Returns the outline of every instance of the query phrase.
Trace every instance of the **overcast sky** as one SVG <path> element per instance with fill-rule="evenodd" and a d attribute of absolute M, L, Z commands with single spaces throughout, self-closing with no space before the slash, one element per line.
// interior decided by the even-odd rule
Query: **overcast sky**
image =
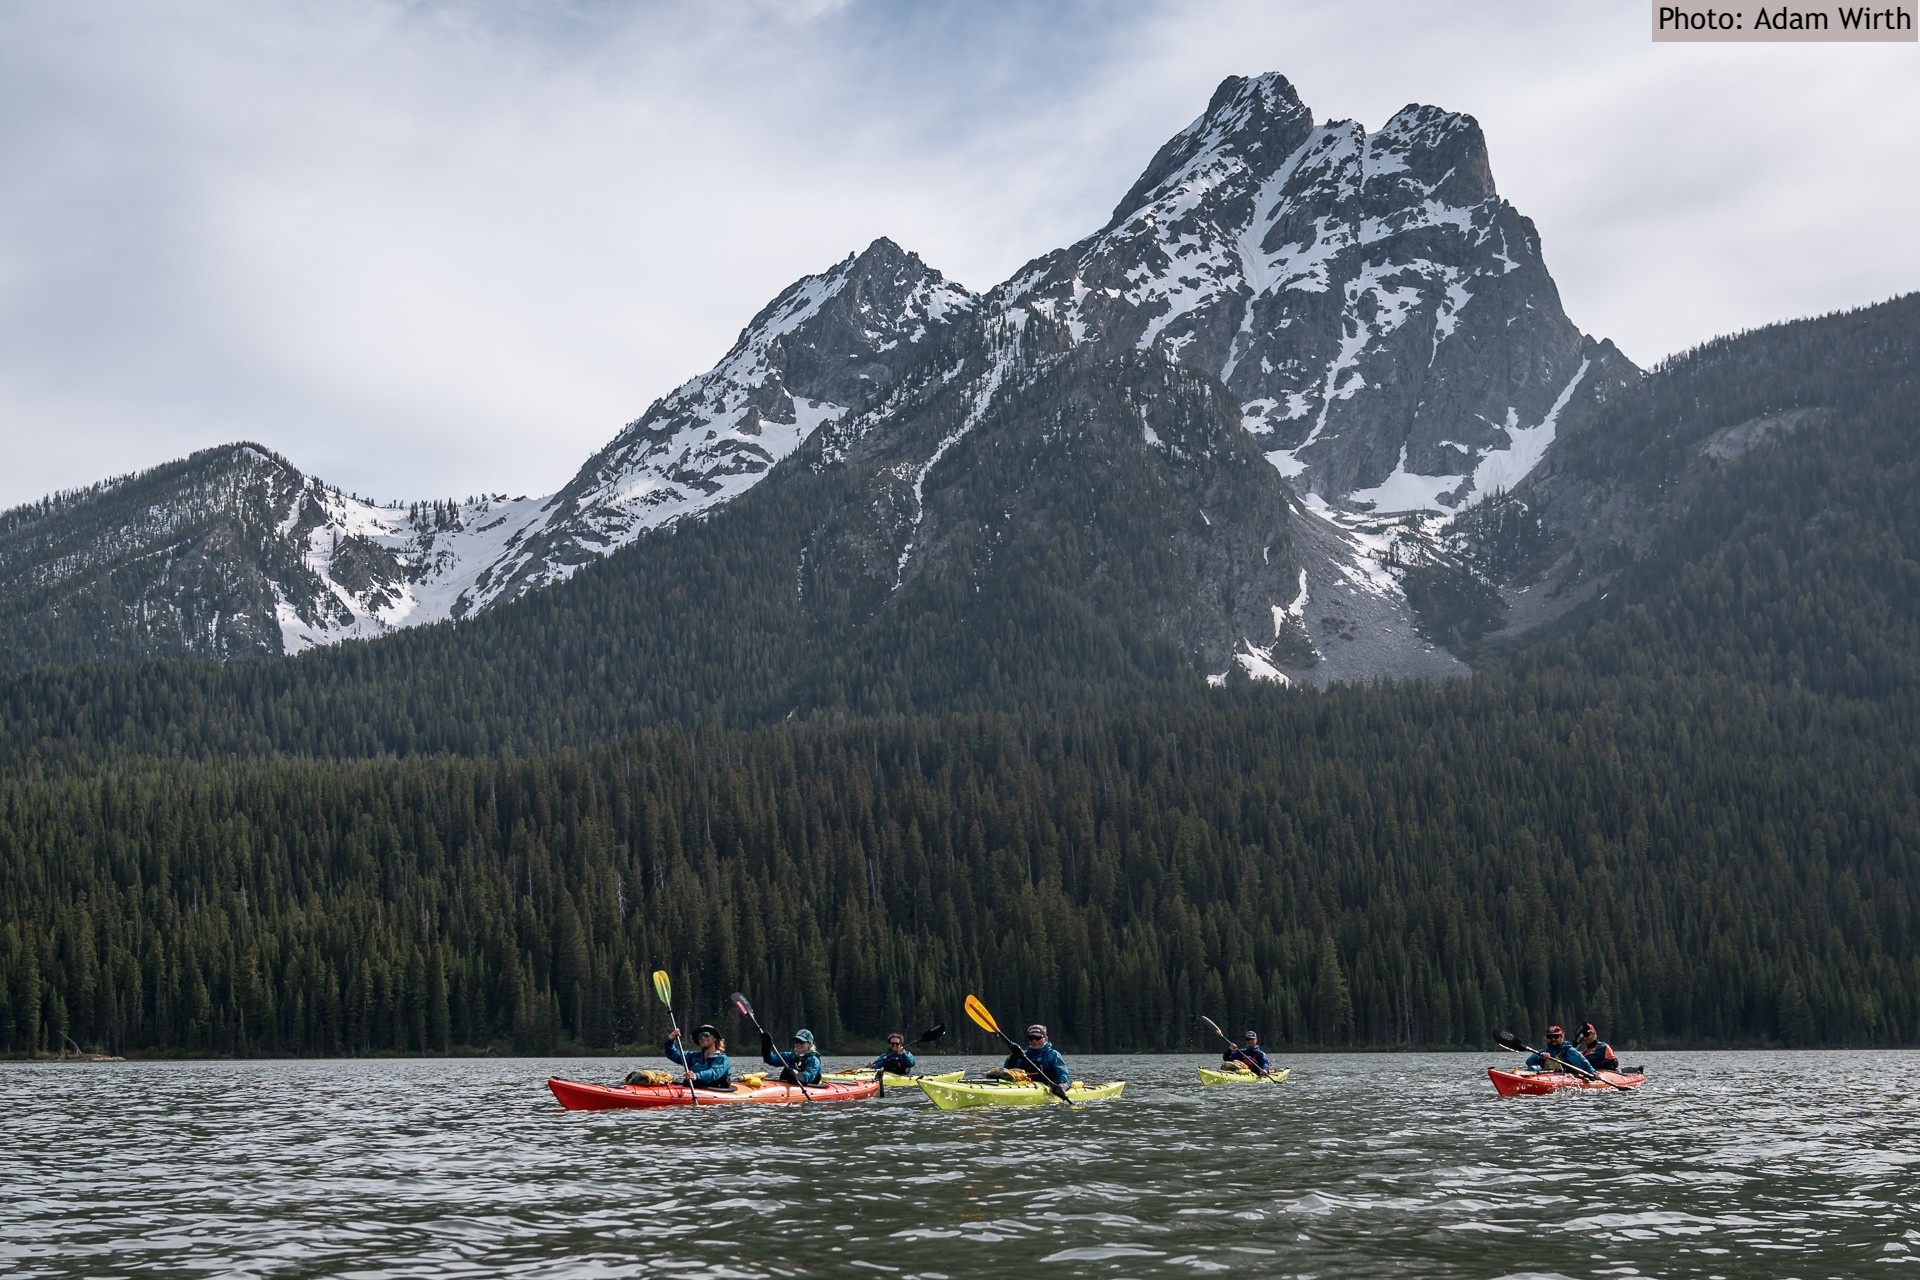
<path fill-rule="evenodd" d="M 1122 0 L 1108 4 L 796 0 L 681 3 L 182 0 L 158 4 L 16 0 L 0 10 L 0 507 L 242 438 L 264 443 L 330 483 L 382 499 L 550 492 L 649 402 L 716 362 L 744 323 L 782 287 L 885 234 L 976 291 L 1099 226 L 1163 140 L 1195 117 L 1222 76 L 1281 71 L 1317 115 L 1377 127 L 1409 101 L 1470 113 L 1483 124 L 1501 193 L 1536 222 L 1570 316 L 1644 365 L 1722 332 L 1876 301 L 1920 286 L 1920 45 L 1652 45 L 1645 0 L 1539 4 L 1539 0 Z"/>

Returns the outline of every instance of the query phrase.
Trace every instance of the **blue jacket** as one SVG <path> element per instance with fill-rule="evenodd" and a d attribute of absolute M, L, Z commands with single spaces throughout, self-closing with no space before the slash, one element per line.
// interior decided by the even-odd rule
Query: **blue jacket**
<path fill-rule="evenodd" d="M 764 1055 L 766 1065 L 793 1070 L 795 1079 L 802 1085 L 814 1085 L 820 1082 L 822 1067 L 819 1053 L 812 1051 L 800 1054 L 777 1050 Z"/>
<path fill-rule="evenodd" d="M 1038 1048 L 1026 1048 L 1024 1055 L 1018 1049 L 1011 1053 L 1003 1064 L 1003 1069 L 1019 1069 L 1032 1071 L 1035 1067 L 1046 1080 L 1064 1087 L 1071 1085 L 1070 1071 L 1063 1058 L 1049 1041 Z M 1032 1068 L 1027 1065 L 1031 1060 Z"/>
<path fill-rule="evenodd" d="M 1242 1062 L 1258 1072 L 1265 1073 L 1272 1071 L 1271 1061 L 1260 1047 L 1256 1046 L 1251 1048 L 1235 1047 L 1223 1052 L 1222 1062 Z"/>
<path fill-rule="evenodd" d="M 1591 1072 L 1593 1069 L 1583 1054 L 1569 1042 L 1563 1042 L 1560 1046 L 1534 1052 L 1526 1061 L 1526 1066 L 1531 1069 L 1539 1069 L 1548 1059 L 1569 1066 L 1577 1070 Z"/>
<path fill-rule="evenodd" d="M 869 1064 L 872 1068 L 903 1075 L 910 1073 L 916 1065 L 916 1059 L 910 1051 L 902 1050 L 898 1052 L 888 1051 Z"/>
<path fill-rule="evenodd" d="M 724 1052 L 708 1056 L 696 1051 L 684 1051 L 672 1040 L 667 1040 L 664 1052 L 669 1059 L 686 1067 L 696 1084 L 711 1087 L 726 1087 L 730 1082 L 730 1066 L 728 1057 Z"/>

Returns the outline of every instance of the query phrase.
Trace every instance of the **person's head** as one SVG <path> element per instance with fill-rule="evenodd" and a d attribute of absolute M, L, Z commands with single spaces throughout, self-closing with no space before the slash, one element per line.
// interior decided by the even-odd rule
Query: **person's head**
<path fill-rule="evenodd" d="M 813 1033 L 809 1030 L 804 1028 L 795 1032 L 792 1041 L 794 1052 L 802 1054 L 816 1052 L 816 1048 Z"/>
<path fill-rule="evenodd" d="M 1247 1030 L 1244 1036 L 1244 1043 L 1246 1047 L 1251 1048 L 1257 1047 L 1259 1042 L 1259 1037 L 1257 1032 L 1252 1030 Z"/>
<path fill-rule="evenodd" d="M 1582 1025 L 1576 1038 L 1578 1042 L 1584 1044 L 1598 1042 L 1597 1030 L 1594 1024 L 1589 1022 Z"/>
<path fill-rule="evenodd" d="M 1026 1039 L 1029 1046 L 1044 1046 L 1048 1040 L 1048 1030 L 1043 1024 L 1032 1024 L 1026 1030 Z"/>
<path fill-rule="evenodd" d="M 1551 1025 L 1546 1028 L 1546 1041 L 1549 1046 L 1558 1046 L 1564 1042 L 1564 1033 L 1563 1028 L 1557 1025 Z"/>
<path fill-rule="evenodd" d="M 905 1050 L 904 1034 L 895 1032 L 888 1035 L 886 1043 L 889 1053 L 899 1053 Z"/>
<path fill-rule="evenodd" d="M 693 1036 L 695 1047 L 705 1053 L 718 1053 L 724 1051 L 724 1043 L 717 1028 L 711 1024 L 702 1024 L 694 1029 Z"/>

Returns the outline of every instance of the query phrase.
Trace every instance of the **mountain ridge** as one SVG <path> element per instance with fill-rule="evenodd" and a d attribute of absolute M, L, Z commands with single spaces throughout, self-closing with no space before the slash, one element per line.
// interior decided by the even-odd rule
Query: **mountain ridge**
<path fill-rule="evenodd" d="M 1422 636 L 1399 573 L 1380 569 L 1395 543 L 1379 519 L 1417 510 L 1427 525 L 1518 479 L 1638 372 L 1608 344 L 1582 335 L 1562 313 L 1532 225 L 1497 196 L 1484 138 L 1472 117 L 1414 104 L 1371 134 L 1349 120 L 1318 123 L 1283 75 L 1224 79 L 1202 114 L 1160 148 L 1099 232 L 1033 260 L 984 295 L 971 294 L 884 236 L 825 271 L 798 279 L 755 315 L 716 366 L 654 402 L 550 496 L 393 508 L 359 502 L 296 472 L 272 481 L 284 510 L 249 509 L 230 576 L 252 583 L 246 606 L 265 620 L 223 647 L 195 646 L 199 614 L 183 608 L 165 651 L 263 657 L 485 612 L 562 581 L 656 529 L 722 512 L 817 437 L 843 440 L 842 422 L 885 431 L 887 409 L 970 367 L 964 353 L 1011 335 L 1061 356 L 1078 347 L 1147 352 L 1218 378 L 1235 399 L 1244 429 L 1303 500 L 1275 510 L 1315 528 L 1269 601 L 1272 625 L 1182 641 L 1210 677 L 1234 665 L 1269 680 L 1460 674 L 1466 667 Z M 915 507 L 970 427 L 908 459 Z M 976 418 L 1010 392 L 989 360 L 969 375 Z M 123 643 L 75 647 L 78 657 L 141 656 L 131 627 Z M 1289 617 L 1302 627 L 1311 609 L 1325 637 L 1279 645 Z M 902 579 L 914 559 L 911 537 L 894 549 Z M 808 454 L 812 466 L 832 464 L 831 449 Z M 1228 573 L 1257 579 L 1271 563 Z M 874 475 L 876 503 L 893 480 Z"/>

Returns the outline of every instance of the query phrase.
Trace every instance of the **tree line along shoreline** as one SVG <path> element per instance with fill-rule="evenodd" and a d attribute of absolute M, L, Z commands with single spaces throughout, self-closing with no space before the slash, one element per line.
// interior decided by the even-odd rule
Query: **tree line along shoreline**
<path fill-rule="evenodd" d="M 1582 685 L 1540 676 L 1304 694 L 1241 690 L 1079 714 L 946 716 L 730 730 L 662 728 L 543 756 L 324 761 L 137 760 L 0 777 L 0 1054 L 31 1053 L 66 1043 L 120 1055 L 328 1056 L 495 1047 L 515 1053 L 599 1052 L 651 1042 L 645 973 L 667 967 L 693 1015 L 714 1018 L 735 986 L 773 1015 L 848 1046 L 940 1020 L 971 990 L 1047 1023 L 1082 1052 L 1180 1051 L 1201 1012 L 1258 1027 L 1275 1049 L 1485 1046 L 1494 1027 L 1592 1019 L 1621 1045 L 1912 1045 L 1920 1018 L 1916 755 L 1892 721 L 1807 692 L 1704 682 Z"/>

